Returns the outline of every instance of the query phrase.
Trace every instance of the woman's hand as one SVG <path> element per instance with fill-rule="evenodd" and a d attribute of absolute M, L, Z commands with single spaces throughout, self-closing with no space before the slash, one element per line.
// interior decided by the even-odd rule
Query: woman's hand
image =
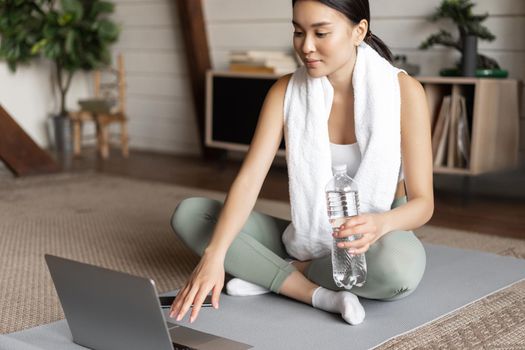
<path fill-rule="evenodd" d="M 339 238 L 348 237 L 357 234 L 361 234 L 363 237 L 350 242 L 342 242 L 338 243 L 338 247 L 348 249 L 350 254 L 357 255 L 365 253 L 370 247 L 374 243 L 386 233 L 386 226 L 384 216 L 380 214 L 373 213 L 371 214 L 364 214 L 352 217 L 340 226 L 339 232 L 333 234 L 334 238 Z"/>
<path fill-rule="evenodd" d="M 209 253 L 205 253 L 196 267 L 185 286 L 179 292 L 171 307 L 170 313 L 170 317 L 174 318 L 178 321 L 182 320 L 189 308 L 193 305 L 190 320 L 191 324 L 197 317 L 203 302 L 208 293 L 213 289 L 212 298 L 212 306 L 218 310 L 220 293 L 223 287 L 225 275 L 224 266 L 224 257 L 218 254 Z"/>

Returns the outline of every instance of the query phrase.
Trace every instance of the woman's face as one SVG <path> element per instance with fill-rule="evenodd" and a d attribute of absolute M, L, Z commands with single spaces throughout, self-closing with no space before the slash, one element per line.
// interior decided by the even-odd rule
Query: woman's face
<path fill-rule="evenodd" d="M 356 46 L 362 41 L 362 25 L 356 26 L 343 14 L 315 0 L 301 0 L 296 2 L 293 9 L 294 42 L 294 48 L 305 64 L 309 75 L 313 77 L 317 77 L 329 75 L 355 62 Z"/>

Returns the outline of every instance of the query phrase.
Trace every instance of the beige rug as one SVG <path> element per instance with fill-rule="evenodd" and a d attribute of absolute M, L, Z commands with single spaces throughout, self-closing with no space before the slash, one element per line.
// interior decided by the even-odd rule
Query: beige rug
<path fill-rule="evenodd" d="M 179 200 L 191 196 L 202 196 L 223 199 L 225 195 L 221 193 L 149 182 L 91 174 L 50 176 L 17 180 L 5 180 L 0 185 L 0 333 L 9 333 L 64 318 L 43 258 L 44 253 L 55 254 L 155 279 L 160 292 L 172 290 L 182 285 L 199 259 L 174 236 L 169 226 L 169 217 Z M 460 348 L 525 349 L 525 281 L 492 295 L 434 322 L 383 344 L 379 349 L 445 349 Z M 485 251 L 525 259 L 525 241 L 484 235 L 455 230 L 425 226 L 415 232 L 424 242 Z M 284 218 L 290 216 L 287 203 L 259 199 L 255 209 Z"/>

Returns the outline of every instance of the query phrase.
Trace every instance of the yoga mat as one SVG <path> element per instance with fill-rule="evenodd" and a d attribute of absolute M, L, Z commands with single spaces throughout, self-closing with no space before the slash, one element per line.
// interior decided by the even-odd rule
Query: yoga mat
<path fill-rule="evenodd" d="M 354 327 L 345 323 L 339 315 L 325 312 L 276 294 L 268 294 L 250 297 L 232 297 L 222 293 L 219 310 L 203 308 L 194 324 L 188 323 L 188 314 L 180 324 L 194 329 L 219 335 L 254 345 L 255 349 L 367 349 L 375 347 L 395 337 L 415 329 L 513 284 L 525 278 L 525 260 L 476 251 L 453 248 L 430 244 L 424 244 L 427 254 L 427 270 L 418 288 L 409 296 L 401 300 L 386 302 L 360 298 L 366 313 L 365 322 Z M 0 336 L 0 348 L 8 350 L 15 349 L 81 349 L 71 341 L 71 336 L 65 320 L 54 323 L 15 333 Z"/>

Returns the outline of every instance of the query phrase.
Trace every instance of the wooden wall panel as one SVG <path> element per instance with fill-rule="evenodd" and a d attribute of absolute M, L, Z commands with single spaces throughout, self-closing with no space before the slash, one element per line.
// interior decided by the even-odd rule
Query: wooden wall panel
<path fill-rule="evenodd" d="M 139 50 L 141 51 L 133 50 L 122 50 L 126 55 L 126 69 L 128 73 L 148 73 L 171 74 L 186 75 L 187 73 L 184 55 L 182 52 L 171 51 Z"/>
<path fill-rule="evenodd" d="M 128 78 L 128 96 L 132 98 L 140 96 L 147 97 L 147 96 L 156 97 L 170 97 L 180 99 L 187 101 L 191 96 L 191 92 L 188 85 L 187 79 L 182 79 L 181 77 L 172 75 L 163 76 L 159 75 L 147 75 L 141 76 L 133 75 Z"/>
<path fill-rule="evenodd" d="M 164 26 L 171 28 L 178 23 L 177 17 L 173 15 L 175 6 L 174 1 L 167 0 L 161 1 L 156 1 L 152 2 L 147 0 L 141 0 L 143 1 L 125 2 L 117 3 L 114 19 L 122 25 L 125 30 L 128 27 L 143 26 L 155 27 Z"/>
<path fill-rule="evenodd" d="M 191 93 L 181 26 L 178 16 L 178 10 L 175 2 L 171 0 L 117 0 L 114 18 L 121 26 L 122 30 L 120 40 L 114 47 L 114 52 L 122 52 L 125 57 L 127 77 L 127 108 L 130 121 L 130 147 L 165 152 L 187 154 L 198 154 L 199 148 L 193 107 L 191 103 Z"/>
<path fill-rule="evenodd" d="M 184 50 L 184 48 L 180 31 L 172 29 L 170 25 L 165 27 L 154 28 L 134 27 L 130 27 L 123 31 L 118 42 L 115 46 L 116 49 L 125 50 L 143 50 L 174 51 L 180 52 Z"/>
<path fill-rule="evenodd" d="M 193 106 L 184 99 L 177 99 L 161 97 L 155 98 L 148 96 L 135 96 L 128 104 L 128 108 L 132 109 L 134 112 L 130 117 L 137 119 L 156 123 L 162 119 L 167 122 L 177 120 L 185 121 L 193 127 L 193 122 L 188 122 L 188 116 L 193 116 Z"/>
<path fill-rule="evenodd" d="M 440 1 L 432 0 L 415 1 L 409 0 L 371 0 L 370 4 L 372 16 L 377 17 L 425 17 L 435 9 L 439 5 Z M 488 12 L 493 16 L 504 15 L 525 15 L 525 2 L 521 0 L 475 0 L 476 5 L 473 12 L 477 14 Z"/>

